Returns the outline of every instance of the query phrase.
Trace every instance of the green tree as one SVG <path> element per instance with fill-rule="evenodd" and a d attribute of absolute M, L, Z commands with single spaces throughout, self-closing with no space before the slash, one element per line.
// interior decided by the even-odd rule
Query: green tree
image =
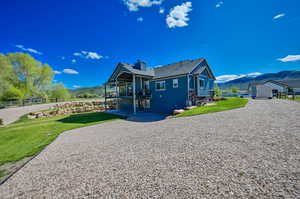
<path fill-rule="evenodd" d="M 54 74 L 54 72 L 49 65 L 42 63 L 34 59 L 31 55 L 23 53 L 9 53 L 7 56 L 9 62 L 13 69 L 15 75 L 14 86 L 24 91 L 25 97 L 40 97 L 35 95 L 51 88 L 51 85 Z"/>
<path fill-rule="evenodd" d="M 8 59 L 5 55 L 1 54 L 0 55 L 0 97 L 2 96 L 4 91 L 13 85 L 15 77 L 14 73 L 13 72 L 13 68 Z"/>
<path fill-rule="evenodd" d="M 51 98 L 63 99 L 64 100 L 70 99 L 71 95 L 68 89 L 67 90 L 61 82 L 60 84 L 58 84 L 54 85 L 54 86 L 51 93 Z"/>
<path fill-rule="evenodd" d="M 23 99 L 24 96 L 21 90 L 17 88 L 13 87 L 9 87 L 11 88 L 6 89 L 3 94 L 2 96 L 2 100 L 6 101 L 17 100 Z"/>
<path fill-rule="evenodd" d="M 239 89 L 235 87 L 234 87 L 232 88 L 231 89 L 231 93 L 238 93 L 239 91 Z"/>

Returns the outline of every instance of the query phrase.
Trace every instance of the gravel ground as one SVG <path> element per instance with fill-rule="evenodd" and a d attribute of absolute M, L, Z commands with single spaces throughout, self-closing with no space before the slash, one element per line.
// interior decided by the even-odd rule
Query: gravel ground
<path fill-rule="evenodd" d="M 287 100 L 251 100 L 247 107 L 229 111 L 184 118 L 171 119 L 150 123 L 145 123 L 120 120 L 70 131 L 61 134 L 59 138 L 0 187 L 0 198 L 173 198 L 296 198 L 300 196 L 300 103 Z"/>
<path fill-rule="evenodd" d="M 12 108 L 0 109 L 0 118 L 3 119 L 4 123 L 4 125 L 6 125 L 13 122 L 17 120 L 22 116 L 31 112 L 32 112 L 49 109 L 50 108 L 56 104 L 57 103 L 52 103 L 50 104 L 44 104 L 28 106 Z"/>

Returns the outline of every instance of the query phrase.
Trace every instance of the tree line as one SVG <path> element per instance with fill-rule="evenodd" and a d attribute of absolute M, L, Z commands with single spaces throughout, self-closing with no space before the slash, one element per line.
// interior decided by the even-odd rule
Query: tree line
<path fill-rule="evenodd" d="M 46 98 L 44 99 L 52 98 L 67 99 L 71 97 L 69 92 L 62 83 L 57 84 L 53 84 L 54 72 L 52 68 L 47 64 L 41 62 L 37 60 L 28 54 L 18 52 L 16 53 L 0 54 L 0 100 L 5 101 L 15 100 L 19 100 L 31 98 Z"/>

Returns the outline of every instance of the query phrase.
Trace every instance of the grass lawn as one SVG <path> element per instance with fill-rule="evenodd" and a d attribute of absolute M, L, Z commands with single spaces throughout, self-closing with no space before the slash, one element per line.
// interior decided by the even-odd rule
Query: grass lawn
<path fill-rule="evenodd" d="M 248 102 L 248 99 L 235 97 L 233 98 L 225 98 L 228 100 L 216 102 L 216 105 L 198 107 L 191 110 L 189 110 L 175 116 L 173 117 L 183 117 L 197 115 L 209 113 L 218 112 L 233 109 L 244 107 Z"/>
<path fill-rule="evenodd" d="M 300 96 L 296 96 L 295 99 L 296 101 L 300 102 Z"/>
<path fill-rule="evenodd" d="M 30 120 L 25 116 L 24 116 L 14 123 L 4 127 L 0 128 L 0 166 L 6 163 L 20 160 L 26 157 L 32 156 L 36 154 L 42 150 L 49 144 L 60 134 L 65 131 L 73 129 L 97 124 L 117 119 L 121 119 L 121 116 L 114 115 L 101 112 L 94 113 L 89 113 L 77 114 L 65 116 L 60 116 Z M 0 172 L 0 175 L 5 175 L 2 173 Z"/>

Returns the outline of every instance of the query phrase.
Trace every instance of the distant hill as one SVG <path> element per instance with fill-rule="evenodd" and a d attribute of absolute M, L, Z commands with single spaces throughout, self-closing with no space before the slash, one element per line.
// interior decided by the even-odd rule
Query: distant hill
<path fill-rule="evenodd" d="M 269 80 L 275 80 L 294 79 L 299 79 L 300 81 L 300 71 L 299 71 L 293 70 L 295 71 L 283 71 L 276 73 L 268 73 L 264 74 L 254 77 L 250 77 L 248 76 L 233 80 L 223 83 L 219 83 L 218 86 L 222 89 L 229 89 L 233 87 L 236 87 L 243 90 L 248 88 L 248 84 L 252 82 L 263 82 Z"/>
<path fill-rule="evenodd" d="M 104 96 L 105 91 L 104 90 L 104 86 L 97 86 L 93 87 L 89 87 L 74 89 L 70 90 L 70 92 L 71 94 L 76 96 L 84 94 L 91 94 L 99 96 Z"/>

